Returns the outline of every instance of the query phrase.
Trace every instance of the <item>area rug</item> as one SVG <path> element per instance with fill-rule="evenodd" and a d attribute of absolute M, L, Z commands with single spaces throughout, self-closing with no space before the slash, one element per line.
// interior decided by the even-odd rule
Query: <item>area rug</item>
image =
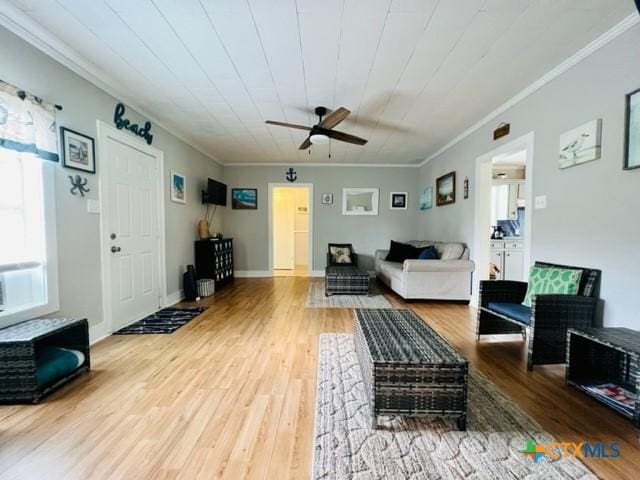
<path fill-rule="evenodd" d="M 436 418 L 428 419 L 389 417 L 379 417 L 379 429 L 373 432 L 370 427 L 370 415 L 365 396 L 362 378 L 351 334 L 324 334 L 320 337 L 313 468 L 313 479 L 355 480 L 489 479 L 596 479 L 584 464 L 572 457 L 562 457 L 553 461 L 545 457 L 536 462 L 521 452 L 527 445 L 529 438 L 543 445 L 553 441 L 553 437 L 544 431 L 515 404 L 501 393 L 494 384 L 479 372 L 471 369 L 469 381 L 467 431 L 462 433 L 456 429 L 454 421 Z"/>
<path fill-rule="evenodd" d="M 341 294 L 337 295 L 326 296 L 325 293 L 324 279 L 310 279 L 308 291 L 305 306 L 307 308 L 391 308 L 392 306 L 386 299 L 376 286 L 375 282 L 371 281 L 370 286 L 370 293 L 368 296 L 364 295 L 345 295 Z"/>
<path fill-rule="evenodd" d="M 207 309 L 204 307 L 192 307 L 190 308 L 165 308 L 143 319 L 114 332 L 114 334 L 171 334 Z"/>

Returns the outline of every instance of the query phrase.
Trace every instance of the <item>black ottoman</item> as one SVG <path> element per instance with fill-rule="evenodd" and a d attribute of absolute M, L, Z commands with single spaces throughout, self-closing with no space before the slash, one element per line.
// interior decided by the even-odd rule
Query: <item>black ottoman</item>
<path fill-rule="evenodd" d="M 336 294 L 369 295 L 369 273 L 352 266 L 327 266 L 325 270 L 325 295 L 327 296 Z"/>

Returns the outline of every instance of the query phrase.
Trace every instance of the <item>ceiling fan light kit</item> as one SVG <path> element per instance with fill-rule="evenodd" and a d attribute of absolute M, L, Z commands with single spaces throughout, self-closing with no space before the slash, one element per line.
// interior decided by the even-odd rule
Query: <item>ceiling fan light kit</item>
<path fill-rule="evenodd" d="M 348 109 L 341 107 L 333 111 L 327 115 L 328 109 L 319 105 L 314 111 L 319 118 L 318 123 L 311 127 L 283 122 L 267 120 L 265 123 L 270 125 L 281 126 L 309 131 L 309 135 L 299 147 L 300 150 L 306 150 L 313 144 L 317 145 L 328 144 L 330 139 L 333 139 L 357 145 L 365 145 L 368 140 L 349 134 L 333 130 L 333 128 L 341 122 L 351 113 Z"/>

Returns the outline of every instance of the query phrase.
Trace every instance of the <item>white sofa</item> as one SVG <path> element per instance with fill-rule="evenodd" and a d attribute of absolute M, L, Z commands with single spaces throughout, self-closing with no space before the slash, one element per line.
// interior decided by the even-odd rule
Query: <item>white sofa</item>
<path fill-rule="evenodd" d="M 448 242 L 420 241 L 405 242 L 420 248 L 431 245 L 435 246 L 441 258 L 437 260 L 406 260 L 402 263 L 384 261 L 389 250 L 376 250 L 375 255 L 375 269 L 377 278 L 405 299 L 433 299 L 442 300 L 469 301 L 471 292 L 472 274 L 474 270 L 474 264 L 469 258 L 469 250 L 464 243 Z"/>

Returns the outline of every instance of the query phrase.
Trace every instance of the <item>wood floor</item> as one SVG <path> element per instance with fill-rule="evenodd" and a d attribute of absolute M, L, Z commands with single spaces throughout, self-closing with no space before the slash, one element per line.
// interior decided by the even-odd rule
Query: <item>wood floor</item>
<path fill-rule="evenodd" d="M 352 311 L 348 309 L 304 309 L 308 278 L 237 279 L 235 284 L 203 302 L 213 308 L 172 335 L 112 336 L 92 347 L 92 371 L 35 406 L 0 406 L 0 479 L 181 478 L 232 478 L 304 479 L 310 477 L 318 335 L 323 332 L 352 332 Z M 415 302 L 408 304 L 491 380 L 560 441 L 619 441 L 621 456 L 616 459 L 584 460 L 598 476 L 611 479 L 640 478 L 640 457 L 639 432 L 628 421 L 575 390 L 564 386 L 562 366 L 536 368 L 535 373 L 526 373 L 522 339 L 498 343 L 488 339 L 476 345 L 474 310 L 463 305 Z M 395 294 L 387 295 L 395 306 L 407 306 Z"/>

